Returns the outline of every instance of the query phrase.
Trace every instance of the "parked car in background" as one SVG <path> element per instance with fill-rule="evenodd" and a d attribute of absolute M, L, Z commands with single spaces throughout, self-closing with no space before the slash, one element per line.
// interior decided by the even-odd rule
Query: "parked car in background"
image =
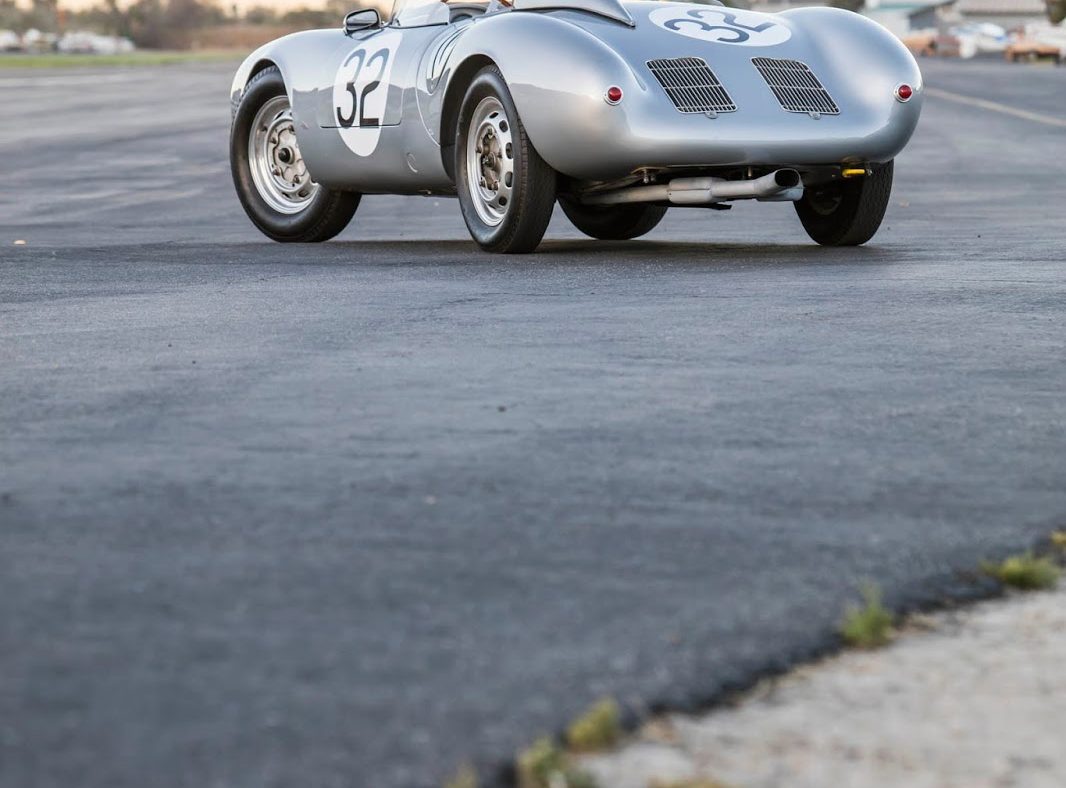
<path fill-rule="evenodd" d="M 961 37 L 951 32 L 937 35 L 935 42 L 935 55 L 942 57 L 949 57 L 967 59 L 974 57 L 977 52 L 976 45 L 973 39 Z"/>
<path fill-rule="evenodd" d="M 1010 62 L 1031 62 L 1042 59 L 1050 59 L 1061 64 L 1066 62 L 1066 27 L 1063 23 L 1058 25 L 1040 24 L 1032 24 L 1026 26 L 1023 32 L 1004 49 L 1004 56 Z"/>
<path fill-rule="evenodd" d="M 21 36 L 10 30 L 0 30 L 0 52 L 8 52 L 21 51 L 22 45 Z"/>
<path fill-rule="evenodd" d="M 914 56 L 929 57 L 936 55 L 936 44 L 937 32 L 929 30 L 925 30 L 909 34 L 901 39 L 904 44 L 911 52 Z"/>
<path fill-rule="evenodd" d="M 915 56 L 934 57 L 946 57 L 967 59 L 975 56 L 978 50 L 975 37 L 969 36 L 959 36 L 953 32 L 941 33 L 934 30 L 929 30 L 913 34 L 902 39 L 904 44 Z"/>
<path fill-rule="evenodd" d="M 1009 42 L 1009 37 L 1005 29 L 992 23 L 969 23 L 950 28 L 949 33 L 959 39 L 961 43 L 960 47 L 964 52 L 983 53 L 1003 53 Z"/>
<path fill-rule="evenodd" d="M 22 37 L 22 48 L 24 52 L 35 53 L 54 52 L 59 37 L 55 33 L 45 32 L 35 29 L 29 29 Z"/>
<path fill-rule="evenodd" d="M 120 37 L 100 35 L 89 31 L 72 31 L 62 36 L 55 45 L 58 52 L 70 54 L 89 54 L 106 55 L 123 54 L 133 51 L 135 47 L 129 39 Z"/>

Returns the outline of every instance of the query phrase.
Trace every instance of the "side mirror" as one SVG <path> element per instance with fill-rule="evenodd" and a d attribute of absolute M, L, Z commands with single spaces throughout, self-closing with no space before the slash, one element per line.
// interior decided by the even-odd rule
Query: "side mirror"
<path fill-rule="evenodd" d="M 381 18 L 379 13 L 376 9 L 368 8 L 354 11 L 346 15 L 344 19 L 344 33 L 349 36 L 359 31 L 381 26 Z"/>

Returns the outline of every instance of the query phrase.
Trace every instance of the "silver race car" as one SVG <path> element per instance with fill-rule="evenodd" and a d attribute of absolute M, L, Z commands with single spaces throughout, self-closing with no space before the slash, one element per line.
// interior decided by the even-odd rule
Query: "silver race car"
<path fill-rule="evenodd" d="M 802 8 L 768 15 L 718 5 L 636 0 L 398 0 L 391 20 L 368 8 L 348 14 L 341 29 L 300 32 L 264 46 L 242 63 L 232 87 L 231 169 L 242 204 L 255 225 L 275 241 L 325 241 L 347 227 L 364 193 L 456 195 L 470 233 L 484 250 L 529 253 L 541 242 L 556 202 L 584 234 L 601 239 L 633 239 L 654 229 L 670 206 L 726 209 L 732 200 L 792 201 L 809 237 L 824 245 L 857 245 L 871 239 L 882 221 L 891 189 L 894 158 L 908 142 L 919 118 L 923 94 L 921 72 L 908 50 L 883 27 L 857 14 L 832 8 Z"/>

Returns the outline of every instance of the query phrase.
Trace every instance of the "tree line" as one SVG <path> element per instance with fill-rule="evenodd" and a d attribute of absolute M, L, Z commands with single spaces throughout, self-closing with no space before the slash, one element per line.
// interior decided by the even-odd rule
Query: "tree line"
<path fill-rule="evenodd" d="M 131 4 L 120 4 L 119 0 L 102 0 L 95 6 L 79 11 L 68 11 L 59 6 L 59 0 L 31 0 L 29 7 L 18 6 L 15 0 L 0 0 L 0 28 L 23 32 L 31 28 L 46 32 L 59 32 L 76 29 L 87 29 L 100 33 L 130 38 L 138 47 L 157 48 L 171 46 L 186 39 L 189 31 L 235 24 L 262 26 L 267 25 L 285 26 L 297 29 L 334 26 L 347 11 L 361 4 L 359 0 L 328 0 L 323 7 L 293 9 L 281 12 L 269 6 L 258 6 L 240 12 L 235 5 L 227 8 L 210 0 L 136 0 Z M 1059 24 L 1066 16 L 1066 0 L 1045 0 L 1050 21 Z M 864 0 L 828 0 L 831 5 L 859 11 L 864 4 Z M 735 0 L 727 5 L 747 5 Z"/>
<path fill-rule="evenodd" d="M 241 12 L 235 5 L 226 7 L 210 0 L 135 0 L 131 4 L 114 0 L 103 0 L 88 9 L 73 11 L 64 9 L 57 0 L 33 0 L 25 7 L 16 4 L 15 0 L 0 0 L 0 30 L 12 30 L 21 33 L 33 28 L 50 34 L 83 29 L 105 34 L 127 37 L 141 48 L 167 48 L 185 39 L 190 31 L 229 25 L 258 25 L 285 26 L 295 29 L 336 26 L 355 0 L 330 0 L 324 6 L 280 11 L 268 6 L 253 7 Z"/>

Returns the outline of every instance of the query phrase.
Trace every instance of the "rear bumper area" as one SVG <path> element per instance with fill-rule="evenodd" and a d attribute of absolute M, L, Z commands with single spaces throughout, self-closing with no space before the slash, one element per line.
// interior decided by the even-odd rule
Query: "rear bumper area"
<path fill-rule="evenodd" d="M 678 111 L 658 84 L 633 80 L 621 85 L 625 98 L 617 104 L 563 90 L 550 90 L 526 84 L 511 86 L 530 137 L 541 156 L 557 171 L 579 180 L 610 180 L 623 177 L 643 168 L 753 166 L 790 166 L 877 163 L 893 159 L 909 142 L 920 116 L 923 95 L 920 87 L 907 103 L 895 100 L 887 83 L 867 94 L 837 90 L 838 115 L 787 111 L 776 101 L 765 84 L 752 86 L 746 91 L 733 91 L 736 110 L 704 113 Z"/>
<path fill-rule="evenodd" d="M 920 101 L 888 108 L 881 113 L 858 113 L 816 116 L 780 111 L 776 113 L 721 113 L 716 116 L 683 114 L 672 110 L 641 111 L 639 107 L 616 113 L 617 107 L 608 107 L 599 112 L 602 136 L 604 126 L 611 130 L 601 146 L 554 146 L 545 158 L 559 171 L 577 179 L 606 180 L 623 177 L 643 168 L 754 166 L 804 166 L 882 162 L 893 159 L 907 144 L 918 121 Z M 533 142 L 541 150 L 539 140 Z"/>

